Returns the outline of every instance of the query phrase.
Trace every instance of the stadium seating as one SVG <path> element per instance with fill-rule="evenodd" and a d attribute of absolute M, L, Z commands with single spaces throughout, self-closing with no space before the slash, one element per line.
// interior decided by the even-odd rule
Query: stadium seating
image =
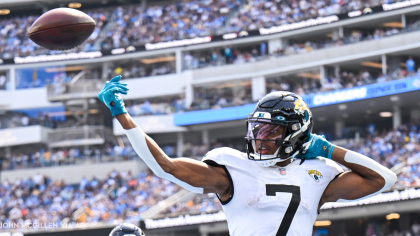
<path fill-rule="evenodd" d="M 228 22 L 228 31 L 234 31 L 238 32 L 242 30 L 256 30 L 263 27 L 267 28 L 273 26 L 287 24 L 318 17 L 319 16 L 326 16 L 336 14 L 345 13 L 363 8 L 372 7 L 380 5 L 380 2 L 372 0 L 362 1 L 308 1 L 304 0 L 298 1 L 282 1 L 278 0 L 274 1 L 264 0 L 248 0 L 238 11 L 238 13 Z"/>
<path fill-rule="evenodd" d="M 72 213 L 81 207 L 86 206 L 85 213 L 76 220 L 80 223 L 105 223 L 128 222 L 137 223 L 140 219 L 140 214 L 161 201 L 179 191 L 180 187 L 166 180 L 159 178 L 148 172 L 143 172 L 136 176 L 132 176 L 130 172 L 114 172 L 110 173 L 108 179 L 82 179 L 80 183 L 76 185 L 67 184 L 62 181 L 53 182 L 49 177 L 38 174 L 29 179 L 20 180 L 13 183 L 6 181 L 0 185 L 1 198 L 0 203 L 0 211 L 4 217 L 3 222 L 9 225 L 17 224 L 22 225 L 49 222 L 60 225 L 65 218 L 71 217 Z M 202 201 L 202 197 L 178 204 L 167 212 L 205 212 L 220 209 L 220 205 L 214 197 L 210 200 Z M 98 195 L 105 195 L 98 200 Z"/>
<path fill-rule="evenodd" d="M 363 7 L 371 7 L 379 4 L 375 1 L 366 1 L 355 4 L 353 1 L 325 2 L 302 1 L 295 3 L 276 1 L 276 2 L 257 0 L 244 1 L 236 0 L 222 0 L 212 1 L 212 7 L 208 7 L 204 2 L 197 0 L 192 0 L 185 2 L 179 2 L 168 4 L 152 4 L 145 7 L 141 5 L 126 5 L 115 9 L 111 7 L 105 8 L 90 9 L 85 11 L 98 23 L 94 32 L 86 42 L 72 51 L 92 51 L 142 45 L 149 43 L 220 34 L 233 31 L 238 32 L 242 30 L 255 30 L 261 27 L 268 27 L 276 25 L 288 24 L 306 19 L 334 14 L 343 13 Z M 56 54 L 62 52 L 51 52 L 40 47 L 31 41 L 25 33 L 38 16 L 17 16 L 6 20 L 0 20 L 2 39 L 0 39 L 0 58 L 12 58 L 16 56 L 26 56 L 43 54 L 47 53 Z M 305 47 L 294 45 L 285 50 L 284 54 L 300 53 L 311 49 L 341 45 L 343 40 L 320 43 L 309 42 Z M 358 40 L 375 39 L 397 33 L 396 28 L 385 32 L 379 31 Z M 246 54 L 235 61 L 254 60 L 252 55 Z M 159 32 L 159 34 L 152 34 L 152 32 Z"/>
<path fill-rule="evenodd" d="M 241 0 L 213 0 L 211 6 L 204 1 L 194 0 L 172 3 L 165 5 L 150 5 L 145 8 L 139 5 L 127 6 L 119 8 L 113 13 L 116 17 L 115 22 L 111 28 L 105 32 L 107 38 L 102 43 L 103 48 L 114 48 L 143 45 L 146 43 L 155 42 L 168 41 L 187 38 L 191 38 L 217 34 L 216 30 L 224 25 L 226 20 L 226 16 L 240 4 Z"/>

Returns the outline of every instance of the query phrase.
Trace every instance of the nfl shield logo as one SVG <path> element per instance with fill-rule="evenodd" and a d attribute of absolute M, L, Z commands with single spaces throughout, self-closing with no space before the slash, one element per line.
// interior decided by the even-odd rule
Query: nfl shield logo
<path fill-rule="evenodd" d="M 286 169 L 285 168 L 281 168 L 280 170 L 280 174 L 283 175 L 287 174 L 286 173 Z"/>

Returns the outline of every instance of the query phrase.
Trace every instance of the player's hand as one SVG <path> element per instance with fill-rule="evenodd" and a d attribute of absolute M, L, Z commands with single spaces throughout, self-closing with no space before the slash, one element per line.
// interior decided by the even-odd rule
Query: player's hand
<path fill-rule="evenodd" d="M 331 159 L 331 156 L 335 146 L 326 140 L 324 135 L 309 134 L 311 135 L 307 138 L 307 142 L 303 144 L 299 154 L 295 157 L 297 158 L 304 159 L 314 159 L 319 156 L 320 156 Z"/>
<path fill-rule="evenodd" d="M 126 83 L 120 82 L 121 76 L 121 75 L 117 76 L 110 80 L 112 81 L 107 81 L 105 87 L 99 92 L 98 96 L 101 101 L 110 109 L 113 116 L 119 115 L 120 114 L 127 113 L 127 111 L 125 107 L 125 105 L 120 95 L 121 94 L 122 94 L 126 95 L 128 90 L 127 85 Z"/>

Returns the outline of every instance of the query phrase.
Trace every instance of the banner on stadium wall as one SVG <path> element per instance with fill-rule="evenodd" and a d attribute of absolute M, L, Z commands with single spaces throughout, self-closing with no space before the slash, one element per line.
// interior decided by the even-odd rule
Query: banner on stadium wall
<path fill-rule="evenodd" d="M 410 78 L 387 82 L 374 84 L 352 88 L 339 90 L 330 92 L 326 92 L 308 95 L 303 96 L 303 98 L 306 102 L 310 108 L 341 103 L 354 101 L 384 96 L 408 92 L 413 91 L 420 90 L 420 77 L 413 77 L 415 78 Z"/>
<path fill-rule="evenodd" d="M 161 219 L 146 219 L 140 223 L 140 227 L 147 230 L 153 229 L 173 227 L 191 225 L 201 224 L 208 223 L 221 222 L 226 221 L 226 217 L 223 211 L 215 213 L 203 213 L 199 215 L 181 215 L 177 217 L 169 218 L 169 217 Z"/>
<path fill-rule="evenodd" d="M 310 108 L 336 104 L 361 100 L 408 92 L 420 90 L 420 77 L 413 77 L 410 78 L 374 84 L 352 88 L 320 93 L 313 94 L 302 96 Z M 174 125 L 181 126 L 226 121 L 243 119 L 247 118 L 254 108 L 256 103 L 250 104 L 241 106 L 218 109 L 210 110 L 194 111 L 176 114 L 174 116 Z"/>

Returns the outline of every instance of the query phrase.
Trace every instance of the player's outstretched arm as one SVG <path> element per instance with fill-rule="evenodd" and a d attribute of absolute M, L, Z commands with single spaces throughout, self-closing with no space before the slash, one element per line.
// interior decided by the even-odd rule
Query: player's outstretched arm
<path fill-rule="evenodd" d="M 301 152 L 305 154 L 299 154 L 298 158 L 311 159 L 320 156 L 331 159 L 337 162 L 351 170 L 340 175 L 328 185 L 323 194 L 320 201 L 320 207 L 326 202 L 348 201 L 364 199 L 375 195 L 387 190 L 393 186 L 397 178 L 393 172 L 370 158 L 361 154 L 339 147 L 333 145 L 322 136 L 311 134 L 308 142 L 303 145 L 305 149 Z"/>
<path fill-rule="evenodd" d="M 121 76 L 118 76 L 107 82 L 104 88 L 98 95 L 99 99 L 110 109 L 113 116 L 115 116 L 125 130 L 128 137 L 133 147 L 137 153 L 157 176 L 167 179 L 193 192 L 202 193 L 217 193 L 223 199 L 228 199 L 231 187 L 226 173 L 222 167 L 211 167 L 204 163 L 190 159 L 184 158 L 173 159 L 169 158 L 157 144 L 141 130 L 128 113 L 125 106 L 120 94 L 127 94 L 128 89 L 127 84 L 120 82 Z"/>
<path fill-rule="evenodd" d="M 199 193 L 217 193 L 223 199 L 229 197 L 230 184 L 227 176 L 223 168 L 217 167 L 212 167 L 202 162 L 187 158 L 181 158 L 173 159 L 169 158 L 155 142 L 139 128 L 129 114 L 126 113 L 115 116 L 125 130 L 128 137 L 133 147 L 137 153 L 153 171 L 158 176 L 174 182 L 191 191 Z"/>

